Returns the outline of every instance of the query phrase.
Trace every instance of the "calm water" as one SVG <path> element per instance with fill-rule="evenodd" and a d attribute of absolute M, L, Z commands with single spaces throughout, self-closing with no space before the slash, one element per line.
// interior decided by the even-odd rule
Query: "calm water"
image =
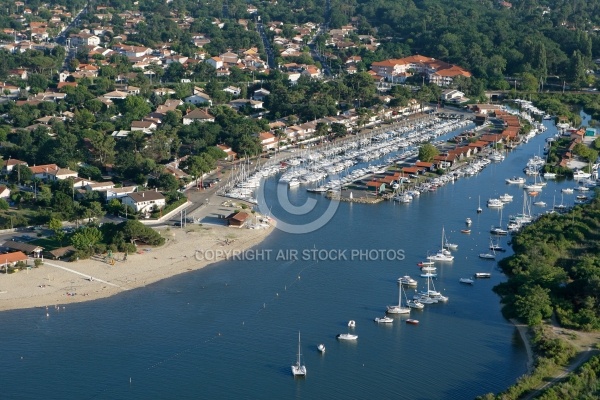
<path fill-rule="evenodd" d="M 490 226 L 499 223 L 501 213 L 485 208 L 487 198 L 510 192 L 516 199 L 503 210 L 503 222 L 522 209 L 522 188 L 505 185 L 504 178 L 520 175 L 529 157 L 539 152 L 545 138 L 556 131 L 552 128 L 510 154 L 505 162 L 489 166 L 477 177 L 465 178 L 406 204 L 383 203 L 378 205 L 341 204 L 332 221 L 316 232 L 298 236 L 275 231 L 260 247 L 266 249 L 403 249 L 406 260 L 347 261 L 275 260 L 275 253 L 266 261 L 239 261 L 222 263 L 100 301 L 70 306 L 45 318 L 45 310 L 35 309 L 0 313 L 0 359 L 2 399 L 129 399 L 332 398 L 468 399 L 484 393 L 501 391 L 526 371 L 526 354 L 514 327 L 502 319 L 498 297 L 490 289 L 504 278 L 492 262 L 478 259 L 478 254 L 488 250 Z M 417 262 L 440 246 L 442 225 L 451 241 L 460 244 L 453 263 L 439 267 L 435 286 L 451 299 L 447 304 L 428 305 L 424 311 L 413 311 L 411 317 L 421 320 L 418 326 L 406 325 L 400 317 L 392 326 L 378 326 L 372 318 L 384 315 L 386 305 L 398 302 L 397 278 L 402 275 L 418 276 Z M 294 380 L 289 371 L 297 352 L 297 332 L 301 330 L 303 355 L 309 373 L 306 379 Z M 540 197 L 549 204 L 560 201 L 560 187 L 573 186 L 573 182 L 550 182 Z M 356 320 L 357 343 L 339 343 L 335 334 L 347 332 L 347 321 Z M 301 204 L 308 195 L 318 200 L 316 214 L 328 206 L 328 200 L 297 189 L 291 200 Z M 460 285 L 457 280 L 477 272 L 492 272 L 492 279 L 478 281 L 472 286 Z M 471 236 L 460 234 L 466 216 L 473 219 Z M 315 346 L 321 342 L 327 346 L 326 354 L 320 355 Z M 266 191 L 274 193 L 277 183 L 270 180 Z M 475 214 L 480 195 L 484 212 Z M 574 194 L 563 200 L 572 205 Z"/>

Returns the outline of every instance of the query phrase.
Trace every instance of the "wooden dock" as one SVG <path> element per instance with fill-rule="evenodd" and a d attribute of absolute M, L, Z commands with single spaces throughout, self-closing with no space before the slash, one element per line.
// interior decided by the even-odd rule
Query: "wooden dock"
<path fill-rule="evenodd" d="M 339 201 L 356 203 L 369 204 L 376 204 L 381 202 L 385 200 L 382 196 L 358 196 L 356 197 L 344 194 L 342 195 L 339 193 L 332 192 L 328 192 L 326 195 L 327 198 L 331 200 L 335 200 Z"/>

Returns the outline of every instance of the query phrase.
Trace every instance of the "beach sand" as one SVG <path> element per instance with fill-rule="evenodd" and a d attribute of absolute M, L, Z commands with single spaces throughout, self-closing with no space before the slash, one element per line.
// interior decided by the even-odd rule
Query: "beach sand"
<path fill-rule="evenodd" d="M 10 274 L 0 274 L 0 311 L 38 307 L 62 305 L 94 300 L 114 295 L 124 291 L 140 287 L 186 272 L 200 269 L 214 262 L 222 261 L 233 251 L 242 252 L 260 243 L 273 231 L 273 227 L 258 229 L 242 229 L 213 225 L 191 225 L 185 228 L 163 229 L 158 230 L 166 239 L 165 245 L 157 248 L 138 248 L 138 253 L 128 255 L 124 261 L 124 253 L 114 254 L 114 266 L 103 256 L 96 256 L 91 259 L 72 262 L 44 260 L 44 265 Z"/>

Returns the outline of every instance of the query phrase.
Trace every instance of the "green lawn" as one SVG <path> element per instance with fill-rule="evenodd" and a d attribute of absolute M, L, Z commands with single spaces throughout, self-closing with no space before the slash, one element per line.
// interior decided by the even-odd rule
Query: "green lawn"
<path fill-rule="evenodd" d="M 62 247 L 67 246 L 69 241 L 65 238 L 63 241 L 62 245 L 58 241 L 53 238 L 40 238 L 27 243 L 43 247 L 46 252 Z"/>

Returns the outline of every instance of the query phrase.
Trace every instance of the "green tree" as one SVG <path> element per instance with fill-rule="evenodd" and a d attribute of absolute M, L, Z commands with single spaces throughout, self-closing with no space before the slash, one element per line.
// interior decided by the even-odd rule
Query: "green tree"
<path fill-rule="evenodd" d="M 423 145 L 419 148 L 419 150 L 418 157 L 420 161 L 425 162 L 432 162 L 437 155 L 439 154 L 439 151 L 434 145 L 427 143 Z"/>
<path fill-rule="evenodd" d="M 53 231 L 54 235 L 56 239 L 61 245 L 65 235 L 65 233 L 62 229 L 62 222 L 60 219 L 56 218 L 51 218 L 49 222 L 48 223 L 48 228 Z"/>
<path fill-rule="evenodd" d="M 102 241 L 102 232 L 98 228 L 91 226 L 87 226 L 78 230 L 73 236 L 71 240 L 72 245 L 77 249 L 87 253 L 91 254 L 93 247 L 97 244 Z"/>

